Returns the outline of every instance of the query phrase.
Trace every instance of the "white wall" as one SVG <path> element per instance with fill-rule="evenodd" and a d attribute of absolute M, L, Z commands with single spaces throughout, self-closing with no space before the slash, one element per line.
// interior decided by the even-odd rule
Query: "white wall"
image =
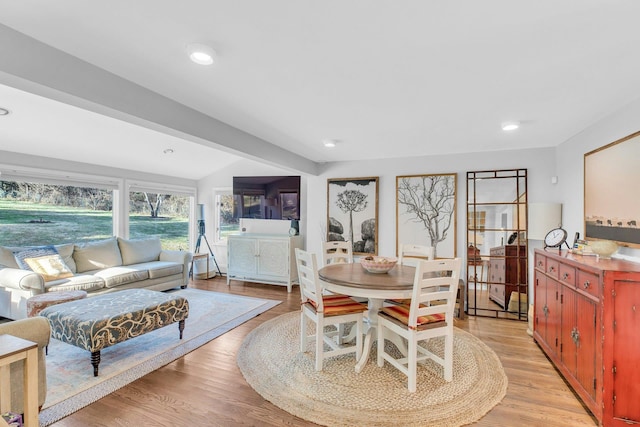
<path fill-rule="evenodd" d="M 540 149 L 507 151 L 487 153 L 471 153 L 451 155 L 336 163 L 327 164 L 325 169 L 319 177 L 308 178 L 308 191 L 306 219 L 306 245 L 309 250 L 320 250 L 326 225 L 327 207 L 326 202 L 327 180 L 331 178 L 364 177 L 379 176 L 378 251 L 380 255 L 393 256 L 396 252 L 396 176 L 408 175 L 457 173 L 457 216 L 456 220 L 457 256 L 465 257 L 466 237 L 466 172 L 499 169 L 528 168 L 528 189 L 530 202 L 557 201 L 557 187 L 551 184 L 551 177 L 555 175 L 555 163 L 547 160 L 554 157 L 554 150 L 550 148 Z"/>
<path fill-rule="evenodd" d="M 557 185 L 551 184 L 551 178 L 557 175 L 554 148 L 544 148 L 483 153 L 470 153 L 450 155 L 348 162 L 325 164 L 319 176 L 302 176 L 301 220 L 300 225 L 305 248 L 319 253 L 326 234 L 327 210 L 327 179 L 379 176 L 378 251 L 380 255 L 393 256 L 396 252 L 396 176 L 426 174 L 457 173 L 457 201 L 456 236 L 457 256 L 466 257 L 466 172 L 500 169 L 526 168 L 528 172 L 528 190 L 529 202 L 561 202 Z M 199 203 L 206 203 L 206 218 L 209 224 L 213 224 L 213 189 L 224 187 L 231 188 L 233 175 L 260 175 L 292 173 L 247 161 L 238 163 L 200 181 L 198 185 Z M 226 246 L 213 243 L 213 228 L 208 226 L 207 235 L 221 270 L 226 271 Z M 531 242 L 531 254 L 536 246 L 542 247 L 540 242 Z"/>
<path fill-rule="evenodd" d="M 580 133 L 558 146 L 556 152 L 556 161 L 558 166 L 559 188 L 559 197 L 563 204 L 563 224 L 571 236 L 573 232 L 579 231 L 584 237 L 584 154 L 615 141 L 640 130 L 640 100 L 637 100 L 624 108 L 597 122 Z M 619 254 L 640 262 L 640 249 L 620 248 Z M 638 197 L 637 183 L 629 183 L 629 188 L 636 192 L 634 197 Z"/>
<path fill-rule="evenodd" d="M 457 256 L 464 256 L 466 243 L 466 172 L 499 169 L 528 168 L 529 202 L 559 202 L 556 186 L 551 183 L 551 177 L 556 175 L 554 156 L 556 151 L 552 148 L 545 148 L 484 153 L 471 153 L 450 155 L 333 163 L 324 165 L 322 173 L 318 176 L 302 176 L 301 233 L 305 241 L 305 247 L 310 250 L 319 251 L 326 232 L 327 202 L 327 179 L 334 178 L 365 177 L 379 176 L 378 251 L 381 255 L 394 255 L 396 251 L 396 218 L 396 176 L 403 175 L 457 173 Z M 198 182 L 199 203 L 205 203 L 205 216 L 208 224 L 213 224 L 213 189 L 218 188 L 231 188 L 233 175 L 255 175 L 288 173 L 292 171 L 285 171 L 248 161 L 243 161 Z M 215 245 L 214 252 L 220 265 L 226 265 L 226 248 Z M 207 231 L 208 239 L 212 242 L 213 230 L 209 226 Z"/>

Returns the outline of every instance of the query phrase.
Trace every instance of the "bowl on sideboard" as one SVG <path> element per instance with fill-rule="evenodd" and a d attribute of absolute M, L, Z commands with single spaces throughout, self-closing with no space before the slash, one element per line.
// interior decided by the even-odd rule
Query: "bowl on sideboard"
<path fill-rule="evenodd" d="M 591 248 L 592 252 L 597 254 L 600 258 L 604 258 L 606 259 L 611 258 L 612 255 L 617 252 L 618 248 L 618 244 L 616 242 L 608 240 L 597 240 L 589 242 L 589 247 Z"/>

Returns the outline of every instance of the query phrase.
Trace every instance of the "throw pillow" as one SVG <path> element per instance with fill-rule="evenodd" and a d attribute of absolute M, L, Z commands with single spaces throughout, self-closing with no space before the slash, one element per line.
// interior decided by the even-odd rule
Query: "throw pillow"
<path fill-rule="evenodd" d="M 58 254 L 53 255 L 49 255 L 32 258 L 25 258 L 24 260 L 31 270 L 43 276 L 45 282 L 71 277 L 74 276 L 72 272 L 64 262 L 63 258 Z"/>
<path fill-rule="evenodd" d="M 25 260 L 28 258 L 34 258 L 59 254 L 53 245 L 49 245 L 47 246 L 41 246 L 28 248 L 24 249 L 14 252 L 14 256 L 17 263 L 20 268 L 26 270 L 32 270 L 28 264 Z"/>
<path fill-rule="evenodd" d="M 33 271 L 43 276 L 45 282 L 70 277 L 74 275 L 66 264 L 54 246 L 40 246 L 21 250 L 14 253 L 15 260 L 20 268 Z"/>

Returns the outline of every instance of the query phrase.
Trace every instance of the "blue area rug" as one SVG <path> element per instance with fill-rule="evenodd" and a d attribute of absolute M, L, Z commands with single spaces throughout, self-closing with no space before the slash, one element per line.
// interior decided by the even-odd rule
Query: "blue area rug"
<path fill-rule="evenodd" d="M 173 292 L 186 298 L 191 306 L 184 331 L 183 340 L 179 339 L 178 324 L 173 324 L 144 335 L 102 350 L 98 377 L 93 377 L 93 370 L 90 360 L 90 353 L 74 346 L 52 339 L 47 358 L 47 398 L 40 414 L 40 426 L 47 426 L 188 353 L 250 319 L 277 305 L 280 301 L 238 296 L 194 289 L 184 289 Z"/>

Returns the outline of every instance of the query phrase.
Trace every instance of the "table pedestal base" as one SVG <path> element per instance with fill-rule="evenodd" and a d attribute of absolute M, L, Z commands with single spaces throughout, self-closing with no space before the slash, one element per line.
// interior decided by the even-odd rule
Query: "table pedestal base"
<path fill-rule="evenodd" d="M 384 300 L 380 299 L 370 298 L 368 305 L 368 318 L 365 324 L 366 331 L 361 358 L 357 362 L 355 368 L 355 372 L 358 373 L 362 371 L 368 360 L 371 349 L 373 345 L 377 340 L 377 319 L 378 311 L 382 308 Z M 395 334 L 390 334 L 384 337 L 392 342 L 405 357 L 409 353 L 406 344 L 402 338 Z"/>

